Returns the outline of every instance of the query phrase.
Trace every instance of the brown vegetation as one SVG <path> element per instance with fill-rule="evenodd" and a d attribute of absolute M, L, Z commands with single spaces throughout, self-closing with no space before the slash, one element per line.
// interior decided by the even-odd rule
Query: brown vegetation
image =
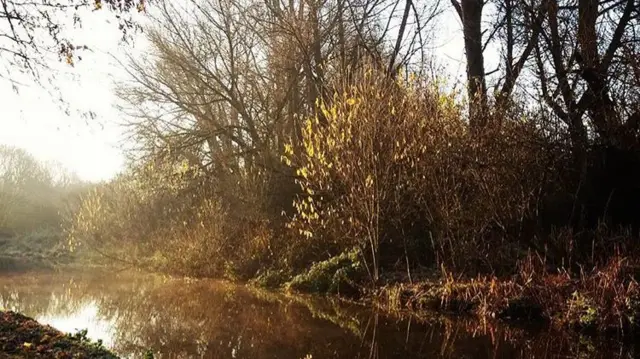
<path fill-rule="evenodd" d="M 183 9 L 168 1 L 158 1 L 158 17 L 147 35 L 153 52 L 142 59 L 130 59 L 131 82 L 123 85 L 119 94 L 135 146 L 128 172 L 88 195 L 68 228 L 72 244 L 91 247 L 116 260 L 180 274 L 252 278 L 271 286 L 291 280 L 289 288 L 336 291 L 369 288 L 405 280 L 413 288 L 434 293 L 443 307 L 468 306 L 482 314 L 514 316 L 517 304 L 546 318 L 563 317 L 565 322 L 605 328 L 634 328 L 637 290 L 635 273 L 640 210 L 638 118 L 637 12 L 632 2 L 582 1 L 577 6 L 563 1 L 495 1 L 497 15 L 487 38 L 481 26 L 482 8 L 475 0 L 453 1 L 463 22 L 467 63 L 467 97 L 426 72 L 428 63 L 414 53 L 440 9 L 437 1 L 420 10 L 412 3 L 338 1 L 252 4 L 228 0 L 208 0 Z M 503 65 L 492 77 L 484 71 L 482 41 L 490 41 L 504 51 Z M 437 289 L 418 285 L 423 273 L 441 273 Z M 388 7 L 402 24 L 397 38 L 389 35 Z M 409 40 L 405 26 L 413 27 L 416 36 Z M 416 300 L 395 300 L 406 305 L 421 300 Z"/>
<path fill-rule="evenodd" d="M 626 334 L 637 331 L 640 293 L 636 279 L 638 264 L 636 259 L 625 257 L 611 257 L 608 262 L 599 267 L 593 267 L 586 272 L 572 273 L 568 271 L 548 271 L 542 259 L 531 254 L 520 265 L 519 272 L 512 276 L 479 275 L 475 277 L 461 277 L 445 271 L 439 279 L 413 284 L 393 284 L 376 291 L 372 300 L 389 310 L 400 310 L 407 308 L 414 310 L 442 310 L 463 313 L 472 313 L 484 318 L 488 317 L 512 320 L 523 320 L 546 321 L 565 327 L 571 327 L 583 330 Z"/>

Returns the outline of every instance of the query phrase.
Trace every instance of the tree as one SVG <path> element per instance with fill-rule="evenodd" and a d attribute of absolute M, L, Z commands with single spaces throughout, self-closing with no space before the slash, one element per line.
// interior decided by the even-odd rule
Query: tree
<path fill-rule="evenodd" d="M 498 114 L 510 105 L 513 92 L 520 76 L 531 58 L 541 32 L 546 1 L 529 3 L 511 0 L 497 0 L 493 1 L 477 0 L 450 0 L 462 23 L 467 69 L 467 93 L 469 101 L 469 117 L 472 128 L 476 130 L 486 125 L 492 111 L 489 110 L 490 95 L 493 94 L 494 106 L 493 113 Z M 497 42 L 497 48 L 501 55 L 501 63 L 496 70 L 486 73 L 484 53 L 491 42 Z M 488 28 L 483 29 L 482 25 L 485 6 L 489 3 L 495 7 L 493 20 Z M 497 73 L 493 91 L 488 91 L 488 74 Z"/>
<path fill-rule="evenodd" d="M 462 22 L 466 60 L 467 64 L 467 83 L 469 103 L 469 117 L 473 127 L 480 127 L 485 123 L 483 118 L 487 107 L 487 89 L 485 75 L 482 33 L 482 13 L 484 5 L 484 0 L 450 0 Z"/>
<path fill-rule="evenodd" d="M 145 6 L 145 0 L 37 0 L 33 1 L 23 0 L 0 0 L 0 56 L 6 63 L 6 74 L 1 76 L 16 84 L 20 79 L 14 71 L 18 70 L 25 72 L 33 78 L 39 80 L 42 70 L 48 68 L 48 63 L 54 55 L 71 65 L 80 58 L 79 50 L 87 49 L 86 45 L 75 43 L 74 39 L 69 37 L 68 32 L 70 26 L 80 26 L 83 18 L 88 11 L 106 8 L 112 11 L 118 20 L 118 30 L 122 31 L 123 37 L 127 37 L 130 30 L 137 26 L 129 15 L 131 10 L 143 11 Z"/>
<path fill-rule="evenodd" d="M 39 161 L 26 151 L 22 149 L 0 145 L 0 228 L 8 228 L 14 230 L 28 230 L 40 226 L 54 226 L 59 225 L 60 216 L 59 211 L 63 206 L 64 199 L 70 191 L 71 187 L 81 183 L 78 179 L 59 165 L 48 165 Z"/>
<path fill-rule="evenodd" d="M 637 130 L 634 118 L 639 117 L 637 106 L 630 105 L 636 100 L 640 82 L 633 80 L 634 68 L 631 54 L 637 54 L 639 39 L 637 31 L 640 14 L 636 0 L 615 1 L 605 0 L 580 0 L 577 5 L 554 0 L 550 1 L 546 13 L 545 25 L 541 38 L 535 49 L 537 66 L 536 74 L 539 80 L 541 98 L 553 111 L 556 116 L 568 127 L 576 153 L 583 151 L 590 137 L 608 145 L 625 146 L 636 141 L 627 137 Z"/>
<path fill-rule="evenodd" d="M 409 59 L 413 40 L 405 42 L 401 33 L 397 40 L 379 32 L 382 9 L 380 4 L 348 2 L 342 0 L 260 3 L 226 0 L 189 1 L 184 6 L 168 1 L 157 1 L 157 25 L 147 33 L 154 52 L 144 59 L 133 59 L 129 68 L 132 83 L 123 87 L 119 97 L 126 103 L 123 108 L 133 121 L 129 124 L 140 147 L 138 154 L 149 157 L 170 155 L 178 163 L 186 159 L 192 167 L 203 171 L 220 183 L 238 183 L 239 178 L 257 178 L 280 185 L 293 183 L 294 175 L 280 162 L 280 152 L 289 139 L 299 137 L 300 120 L 316 113 L 318 101 L 329 99 L 336 84 L 343 83 L 352 70 L 371 60 L 383 68 L 394 62 L 394 71 Z M 423 18 L 420 9 L 410 4 L 414 14 L 416 31 L 425 29 L 436 14 L 438 1 Z M 290 196 L 271 209 L 279 215 L 282 203 L 291 203 Z M 385 33 L 391 25 L 383 22 Z"/>

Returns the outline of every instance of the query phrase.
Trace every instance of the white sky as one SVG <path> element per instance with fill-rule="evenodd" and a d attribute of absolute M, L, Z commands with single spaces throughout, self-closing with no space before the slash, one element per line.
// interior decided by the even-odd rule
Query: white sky
<path fill-rule="evenodd" d="M 123 136 L 121 128 L 116 124 L 120 115 L 114 108 L 115 98 L 112 93 L 114 76 L 122 75 L 123 71 L 116 66 L 110 54 L 121 54 L 127 50 L 120 45 L 117 24 L 107 24 L 104 12 L 92 12 L 83 21 L 84 27 L 75 31 L 80 42 L 86 44 L 94 50 L 83 55 L 83 59 L 73 68 L 59 64 L 52 64 L 63 72 L 57 83 L 62 89 L 66 100 L 77 110 L 92 110 L 98 115 L 95 120 L 82 118 L 75 110 L 68 116 L 46 91 L 35 85 L 21 88 L 18 95 L 14 92 L 10 83 L 0 78 L 0 96 L 4 104 L 0 116 L 0 144 L 7 144 L 23 148 L 39 159 L 46 161 L 57 161 L 84 180 L 97 181 L 110 179 L 122 168 L 124 161 L 121 143 Z M 459 20 L 447 1 L 447 11 L 441 19 L 433 50 L 439 60 L 457 77 L 464 73 L 463 43 Z"/>
<path fill-rule="evenodd" d="M 127 51 L 120 41 L 121 35 L 112 15 L 104 11 L 88 11 L 83 17 L 82 28 L 72 29 L 72 36 L 78 43 L 87 45 L 92 50 L 81 53 L 83 60 L 76 62 L 73 68 L 52 58 L 51 65 L 57 78 L 55 82 L 71 111 L 65 115 L 64 107 L 51 93 L 37 84 L 25 82 L 16 94 L 8 80 L 0 79 L 0 97 L 5 105 L 0 115 L 0 143 L 23 148 L 40 160 L 60 162 L 65 168 L 74 172 L 82 179 L 90 181 L 106 180 L 114 176 L 123 166 L 123 154 L 119 148 L 122 137 L 121 129 L 116 124 L 119 114 L 113 107 L 115 99 L 113 95 L 113 77 L 123 73 L 115 64 L 111 54 L 118 55 Z M 94 111 L 98 117 L 94 119 L 82 117 L 81 112 Z"/>

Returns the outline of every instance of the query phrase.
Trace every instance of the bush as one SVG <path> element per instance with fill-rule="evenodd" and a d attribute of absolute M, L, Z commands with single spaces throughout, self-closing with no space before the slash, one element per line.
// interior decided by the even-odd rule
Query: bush
<path fill-rule="evenodd" d="M 96 189 L 84 197 L 79 210 L 68 224 L 68 238 L 72 245 L 93 249 L 112 259 L 170 273 L 199 277 L 223 277 L 246 280 L 255 276 L 259 270 L 267 268 L 287 268 L 295 254 L 289 254 L 288 237 L 274 234 L 274 230 L 279 222 L 270 218 L 261 208 L 266 200 L 260 193 L 254 181 L 247 179 L 222 194 L 219 190 L 220 183 L 215 183 L 207 174 L 185 165 L 176 167 L 172 161 L 165 162 L 158 160 L 152 165 L 134 167 L 117 179 Z M 250 202 L 244 206 L 239 205 L 239 200 L 248 200 L 251 196 Z M 242 189 L 245 185 L 253 190 Z"/>
<path fill-rule="evenodd" d="M 362 280 L 366 275 L 365 269 L 360 259 L 359 251 L 355 249 L 343 253 L 327 260 L 315 263 L 306 272 L 296 276 L 287 284 L 287 288 L 292 290 L 309 293 L 335 293 L 345 295 L 350 295 L 355 293 Z"/>
<path fill-rule="evenodd" d="M 320 105 L 322 114 L 306 121 L 302 131 L 302 143 L 298 146 L 291 145 L 286 148 L 284 161 L 296 169 L 302 193 L 295 202 L 297 213 L 290 225 L 309 240 L 337 242 L 341 248 L 360 247 L 373 282 L 379 279 L 381 269 L 392 269 L 391 264 L 402 262 L 408 267 L 441 263 L 458 270 L 481 270 L 494 271 L 507 264 L 513 269 L 514 252 L 525 233 L 545 193 L 551 190 L 549 184 L 558 161 L 542 130 L 532 123 L 509 118 L 494 118 L 482 133 L 471 131 L 464 119 L 453 93 L 443 93 L 432 84 L 391 82 L 384 74 L 369 71 L 359 75 L 352 84 L 339 88 L 331 101 Z"/>
<path fill-rule="evenodd" d="M 283 270 L 266 269 L 258 274 L 255 278 L 251 280 L 252 284 L 263 288 L 274 289 L 282 287 L 285 283 L 291 279 L 290 275 L 287 271 Z"/>

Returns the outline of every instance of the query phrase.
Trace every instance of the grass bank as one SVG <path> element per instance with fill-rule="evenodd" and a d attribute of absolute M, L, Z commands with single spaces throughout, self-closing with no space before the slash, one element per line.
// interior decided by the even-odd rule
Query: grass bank
<path fill-rule="evenodd" d="M 86 248 L 77 249 L 72 251 L 66 244 L 65 234 L 58 228 L 41 228 L 26 232 L 6 234 L 0 237 L 0 273 L 19 272 L 33 270 L 54 270 L 79 268 L 84 269 L 102 267 L 113 264 L 106 258 L 97 253 Z"/>
<path fill-rule="evenodd" d="M 406 273 L 387 273 L 376 286 L 366 281 L 366 273 L 355 252 L 349 252 L 325 261 L 314 264 L 308 272 L 292 277 L 278 277 L 273 272 L 250 282 L 254 285 L 281 289 L 286 291 L 334 295 L 368 305 L 374 305 L 389 312 L 423 316 L 429 316 L 435 312 L 476 316 L 481 319 L 491 318 L 508 322 L 537 322 L 558 328 L 596 335 L 636 336 L 640 327 L 640 289 L 637 278 L 640 261 L 638 257 L 613 256 L 604 264 L 578 271 L 549 269 L 542 257 L 531 254 L 519 263 L 516 273 L 511 275 L 478 275 L 474 276 L 456 275 L 442 267 L 439 271 L 425 270 L 409 278 Z"/>
<path fill-rule="evenodd" d="M 56 358 L 60 359 L 69 358 L 93 358 L 109 359 L 118 357 L 104 348 L 100 342 L 92 342 L 86 336 L 86 332 L 79 332 L 75 334 L 65 334 L 49 326 L 43 325 L 28 317 L 11 311 L 0 311 L 0 356 L 4 358 Z"/>

